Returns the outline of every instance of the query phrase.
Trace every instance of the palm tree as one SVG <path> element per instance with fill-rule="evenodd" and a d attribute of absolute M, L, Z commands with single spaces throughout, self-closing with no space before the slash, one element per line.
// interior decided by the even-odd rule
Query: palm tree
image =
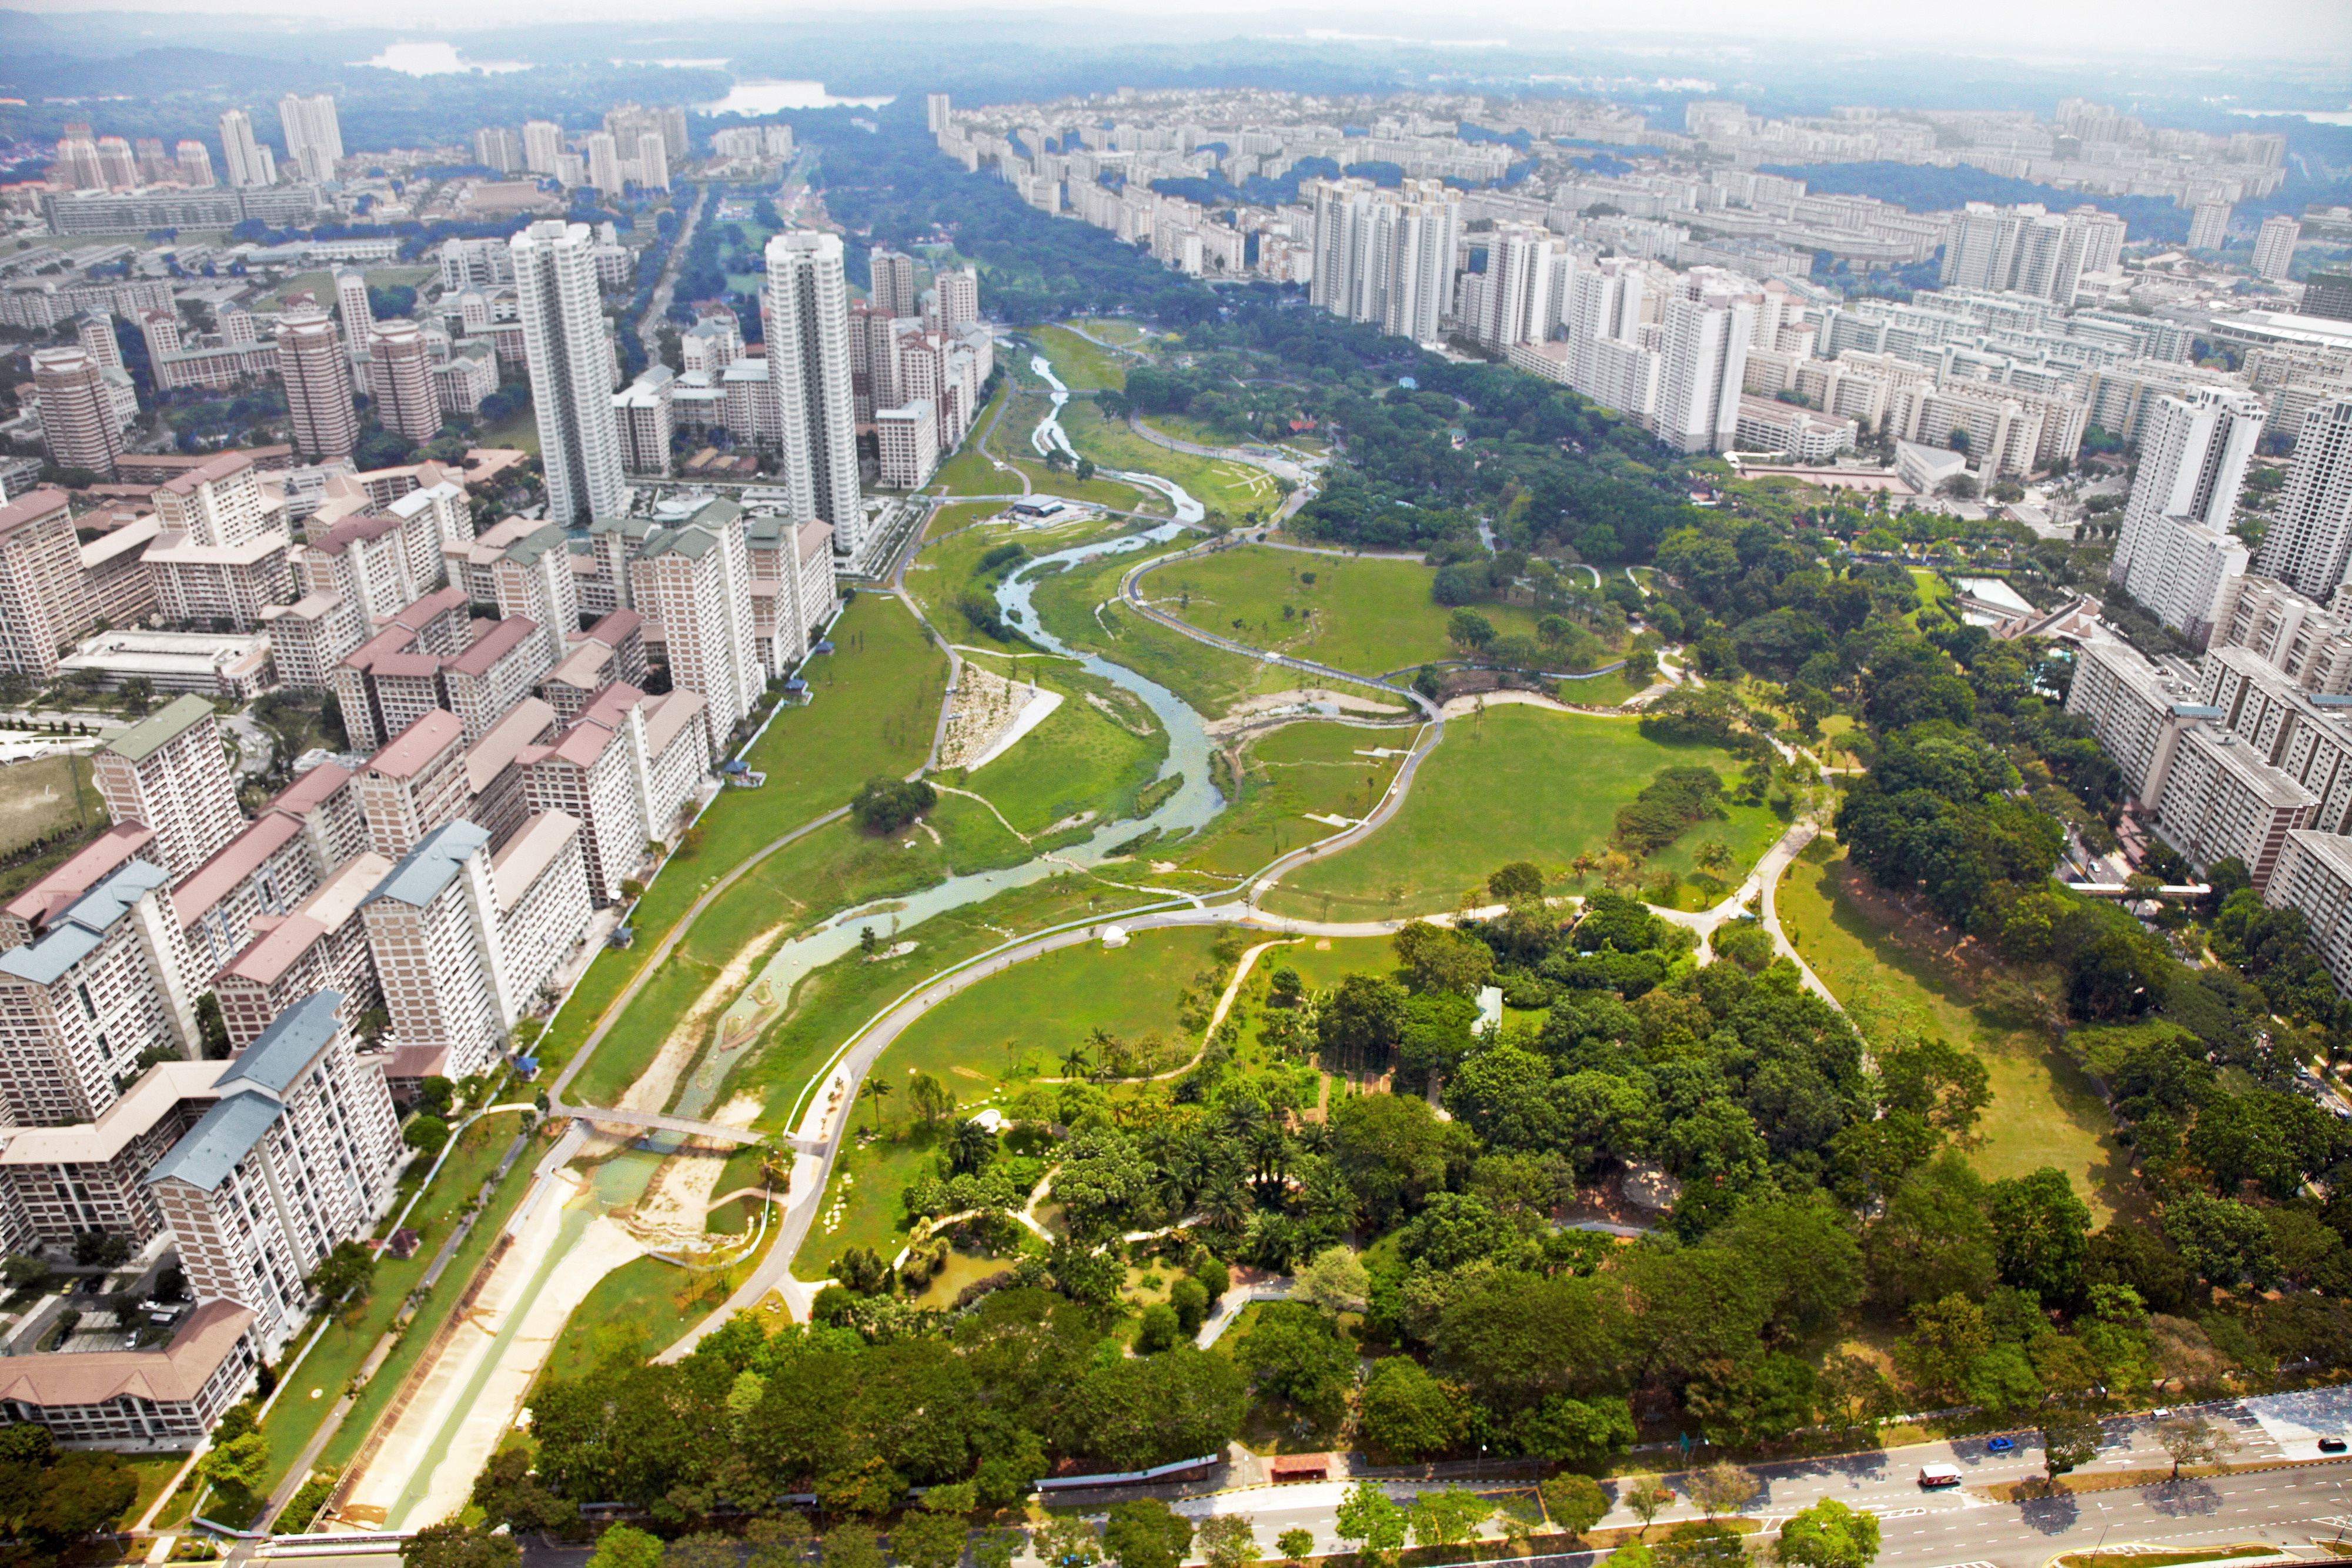
<path fill-rule="evenodd" d="M 892 1092 L 892 1086 L 881 1078 L 868 1077 L 860 1092 L 874 1103 L 875 1108 L 874 1130 L 878 1134 L 881 1102 Z"/>
<path fill-rule="evenodd" d="M 996 1135 L 976 1120 L 967 1120 L 957 1126 L 950 1139 L 950 1157 L 952 1169 L 958 1174 L 972 1174 L 984 1167 L 996 1152 Z"/>
<path fill-rule="evenodd" d="M 1088 1056 L 1083 1045 L 1074 1044 L 1061 1058 L 1066 1078 L 1076 1079 L 1082 1077 L 1090 1064 Z"/>

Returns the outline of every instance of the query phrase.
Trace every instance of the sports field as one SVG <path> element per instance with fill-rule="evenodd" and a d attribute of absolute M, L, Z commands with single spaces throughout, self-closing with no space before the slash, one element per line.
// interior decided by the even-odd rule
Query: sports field
<path fill-rule="evenodd" d="M 1452 719 L 1437 749 L 1423 766 L 1399 814 L 1360 843 L 1288 874 L 1265 904 L 1275 913 L 1319 919 L 1383 918 L 1452 907 L 1458 897 L 1507 861 L 1528 859 L 1556 876 L 1579 854 L 1603 850 L 1612 831 L 1615 812 L 1664 767 L 1702 763 L 1730 778 L 1738 772 L 1730 755 L 1714 747 L 1665 745 L 1643 737 L 1634 721 L 1514 705 L 1495 706 L 1480 717 Z"/>

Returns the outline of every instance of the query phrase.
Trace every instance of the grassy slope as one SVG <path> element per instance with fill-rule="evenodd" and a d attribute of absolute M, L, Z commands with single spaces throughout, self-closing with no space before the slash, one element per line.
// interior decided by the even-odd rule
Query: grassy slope
<path fill-rule="evenodd" d="M 1108 422 L 1089 400 L 1075 399 L 1063 410 L 1062 424 L 1075 448 L 1105 467 L 1156 473 L 1176 481 L 1211 510 L 1224 510 L 1236 517 L 1252 507 L 1270 510 L 1279 498 L 1260 471 L 1231 463 L 1169 450 L 1144 440 L 1121 425 Z"/>
<path fill-rule="evenodd" d="M 1728 754 L 1708 747 L 1672 747 L 1644 738 L 1632 721 L 1510 706 L 1496 707 L 1479 719 L 1452 720 L 1445 740 L 1418 772 L 1413 789 L 1397 816 L 1360 844 L 1290 874 L 1266 904 L 1276 913 L 1340 919 L 1392 917 L 1395 914 L 1450 906 L 1459 894 L 1506 861 L 1526 857 L 1556 873 L 1579 853 L 1601 849 L 1612 830 L 1615 811 L 1665 766 L 1696 763 L 1731 772 Z"/>
<path fill-rule="evenodd" d="M 809 668 L 815 701 L 780 712 L 751 753 L 750 765 L 770 776 L 764 789 L 723 794 L 703 819 L 705 840 L 699 851 L 673 857 L 631 916 L 638 936 L 634 948 L 601 953 L 542 1045 L 541 1059 L 555 1066 L 566 1061 L 686 909 L 711 881 L 734 868 L 768 841 L 848 800 L 864 780 L 877 774 L 904 775 L 924 760 L 948 672 L 945 654 L 929 645 L 912 617 L 893 599 L 861 596 L 833 631 L 838 653 L 820 659 Z"/>
<path fill-rule="evenodd" d="M 1122 554 L 1079 566 L 1045 580 L 1036 590 L 1033 601 L 1046 629 L 1076 648 L 1101 653 L 1170 688 L 1207 717 L 1220 716 L 1236 700 L 1258 690 L 1294 684 L 1289 673 L 1264 668 L 1255 661 L 1203 646 L 1179 633 L 1147 621 L 1120 605 L 1106 603 L 1116 594 L 1120 576 L 1139 558 Z"/>
<path fill-rule="evenodd" d="M 1138 792 L 1152 779 L 1167 752 L 1167 737 L 1149 710 L 1129 695 L 1063 662 L 1034 659 L 1023 662 L 1023 674 L 1064 695 L 1060 706 L 1009 749 L 968 778 L 963 786 L 987 797 L 1016 831 L 1035 837 L 1050 825 L 1089 810 L 1108 819 L 1129 815 Z M 1091 694 L 1116 707 L 1120 723 L 1087 700 Z"/>
<path fill-rule="evenodd" d="M 1972 1050 L 1986 1062 L 1995 1097 L 1969 1156 L 1988 1178 L 2019 1176 L 2048 1164 L 2063 1169 L 2103 1221 L 2118 1208 L 2137 1207 L 2127 1153 L 2114 1141 L 2112 1118 L 2090 1081 L 2054 1040 L 2038 1031 L 1998 1029 L 1986 1023 L 1916 952 L 1899 942 L 1837 887 L 1842 861 L 1824 866 L 1801 860 L 1791 866 L 1776 898 L 1783 926 L 1826 985 L 1849 1004 L 1869 1003 Z"/>
<path fill-rule="evenodd" d="M 1056 376 L 1074 391 L 1123 390 L 1128 367 L 1136 361 L 1129 356 L 1109 350 L 1060 326 L 1046 325 L 1029 329 L 1043 353 L 1051 361 Z"/>
<path fill-rule="evenodd" d="M 1377 676 L 1454 654 L 1445 632 L 1453 612 L 1429 596 L 1434 570 L 1416 561 L 1313 555 L 1245 546 L 1184 561 L 1146 579 L 1146 586 L 1160 607 L 1202 628 L 1354 673 Z M 1475 608 L 1501 633 L 1532 635 L 1537 619 L 1531 610 L 1484 603 Z M 1245 622 L 1240 632 L 1231 627 L 1235 618 Z"/>

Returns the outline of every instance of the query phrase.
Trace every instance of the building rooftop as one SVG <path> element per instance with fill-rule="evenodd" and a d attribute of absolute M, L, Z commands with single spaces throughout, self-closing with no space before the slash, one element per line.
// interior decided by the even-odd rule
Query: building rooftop
<path fill-rule="evenodd" d="M 70 906 L 103 878 L 154 841 L 152 830 L 134 821 L 117 824 L 7 903 L 3 912 L 39 932 L 56 914 Z"/>
<path fill-rule="evenodd" d="M 489 624 L 465 652 L 450 661 L 447 667 L 454 674 L 477 676 L 486 674 L 503 657 L 533 637 L 539 629 L 538 623 L 527 617 L 510 616 Z"/>
<path fill-rule="evenodd" d="M 656 757 L 666 752 L 672 740 L 705 710 L 708 702 L 700 694 L 680 688 L 647 701 L 646 724 L 646 744 L 649 751 Z"/>
<path fill-rule="evenodd" d="M 467 752 L 466 761 L 469 794 L 479 795 L 528 747 L 541 740 L 556 721 L 553 708 L 538 697 L 526 697 L 493 724 L 476 746 Z"/>
<path fill-rule="evenodd" d="M 173 1061 L 153 1065 L 93 1122 L 57 1127 L 11 1129 L 0 1134 L 0 1167 L 101 1163 L 114 1157 L 184 1101 L 218 1098 L 215 1087 L 224 1064 L 217 1061 Z"/>
<path fill-rule="evenodd" d="M 163 1351 L 105 1351 L 35 1354 L 0 1359 L 0 1398 L 41 1406 L 98 1406 L 128 1395 L 163 1405 L 194 1403 L 255 1322 L 254 1312 L 225 1299 L 199 1305 Z"/>
<path fill-rule="evenodd" d="M 239 1054 L 215 1082 L 222 1092 L 230 1092 L 232 1085 L 255 1085 L 280 1099 L 343 1028 L 336 1013 L 344 999 L 339 992 L 324 990 L 310 994 L 283 1009 L 273 1022 Z"/>
<path fill-rule="evenodd" d="M 87 894 L 62 912 L 40 938 L 0 955 L 0 974 L 37 985 L 51 985 L 100 945 L 107 932 L 129 912 L 141 896 L 167 883 L 167 873 L 149 862 L 131 860 L 108 874 Z"/>
<path fill-rule="evenodd" d="M 219 1101 L 183 1136 L 146 1176 L 146 1186 L 157 1186 L 167 1180 L 179 1180 L 207 1193 L 217 1187 L 284 1113 L 281 1103 L 268 1094 L 248 1089 Z"/>
<path fill-rule="evenodd" d="M 454 713 L 438 707 L 427 710 L 369 759 L 366 771 L 405 781 L 419 777 L 438 759 L 464 741 L 464 726 Z"/>
<path fill-rule="evenodd" d="M 512 915 L 533 884 L 580 833 L 580 821 L 560 810 L 549 810 L 531 817 L 492 861 L 492 876 L 502 916 Z"/>
<path fill-rule="evenodd" d="M 164 482 L 157 487 L 181 497 L 192 496 L 202 485 L 216 482 L 253 467 L 253 456 L 241 450 L 223 453 Z"/>
<path fill-rule="evenodd" d="M 188 694 L 179 697 L 152 716 L 106 744 L 105 749 L 136 763 L 144 761 L 193 727 L 214 717 L 213 705 L 200 697 Z"/>
<path fill-rule="evenodd" d="M 445 824 L 426 836 L 379 883 L 365 903 L 389 899 L 416 907 L 427 905 L 457 875 L 466 859 L 489 843 L 489 831 L 474 823 L 462 820 Z"/>
<path fill-rule="evenodd" d="M 41 486 L 21 497 L 0 507 L 0 534 L 5 534 L 27 524 L 44 519 L 68 508 L 68 497 L 64 490 Z"/>
<path fill-rule="evenodd" d="M 362 513 L 343 518 L 322 535 L 310 540 L 309 549 L 331 556 L 343 554 L 352 544 L 372 541 L 400 530 L 405 524 L 399 517 Z"/>
<path fill-rule="evenodd" d="M 268 803 L 266 811 L 284 811 L 303 818 L 349 784 L 354 776 L 338 763 L 327 761 L 309 769 L 297 779 Z"/>
<path fill-rule="evenodd" d="M 290 841 L 301 836 L 302 821 L 289 813 L 271 812 L 250 825 L 172 889 L 172 901 L 183 929 L 192 926 L 206 913 L 216 906 Z"/>

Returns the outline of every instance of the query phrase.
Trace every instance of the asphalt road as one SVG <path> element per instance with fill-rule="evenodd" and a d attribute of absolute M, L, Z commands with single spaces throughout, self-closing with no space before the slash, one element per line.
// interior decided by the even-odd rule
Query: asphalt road
<path fill-rule="evenodd" d="M 2014 1503 L 1992 1500 L 1980 1489 L 2041 1473 L 2038 1439 L 2019 1431 L 2011 1455 L 1988 1455 L 1982 1438 L 1752 1468 L 1762 1484 L 1758 1496 L 1740 1511 L 1773 1531 L 1788 1515 L 1826 1497 L 1879 1516 L 1883 1543 L 1879 1563 L 1896 1568 L 2039 1568 L 2062 1551 L 2133 1544 L 2185 1548 L 2256 1541 L 2305 1549 L 2313 1539 L 2329 1540 L 2352 1519 L 2352 1460 L 2312 1463 L 2210 1479 L 2199 1478 Z M 1318 1553 L 1346 1550 L 1331 1528 L 1345 1482 L 1333 1482 L 1220 1492 L 1174 1505 L 1195 1521 L 1214 1514 L 1248 1513 L 1263 1544 L 1294 1526 L 1313 1531 Z M 2149 1421 L 2120 1419 L 2108 1424 L 2109 1447 L 2079 1478 L 2168 1467 Z M 2247 1443 L 2234 1462 L 2247 1464 L 2287 1458 L 2240 1407 L 2224 1406 L 2210 1413 L 2247 1428 Z M 1957 1463 L 1967 1479 L 1958 1490 L 1922 1491 L 1916 1479 L 1921 1464 Z M 1681 1504 L 1659 1515 L 1652 1540 L 1697 1511 Z M 1387 1483 L 1399 1501 L 1442 1483 L 1407 1480 Z M 1458 1480 L 1500 1500 L 1525 1484 L 1484 1487 Z M 1640 1521 L 1621 1509 L 1603 1521 L 1608 1525 L 1637 1526 Z M 1668 1469 L 1668 1486 L 1681 1492 L 1678 1472 Z"/>

